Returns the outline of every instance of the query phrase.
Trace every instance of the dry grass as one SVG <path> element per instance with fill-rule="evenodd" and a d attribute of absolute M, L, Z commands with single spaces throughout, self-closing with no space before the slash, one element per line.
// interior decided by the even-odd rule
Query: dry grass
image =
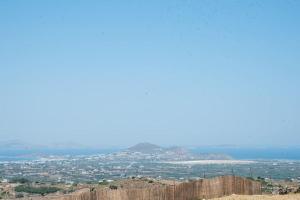
<path fill-rule="evenodd" d="M 226 197 L 218 198 L 214 200 L 300 200 L 300 194 L 296 194 L 298 195 L 255 195 L 251 196 L 243 195 L 233 195 Z"/>

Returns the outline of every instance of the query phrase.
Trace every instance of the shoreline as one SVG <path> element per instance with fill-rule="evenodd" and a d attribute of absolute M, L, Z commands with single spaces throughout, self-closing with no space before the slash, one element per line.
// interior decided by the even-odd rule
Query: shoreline
<path fill-rule="evenodd" d="M 257 161 L 249 160 L 193 160 L 189 161 L 175 161 L 163 162 L 166 163 L 170 164 L 185 165 L 199 165 L 216 164 L 250 164 L 257 163 Z"/>

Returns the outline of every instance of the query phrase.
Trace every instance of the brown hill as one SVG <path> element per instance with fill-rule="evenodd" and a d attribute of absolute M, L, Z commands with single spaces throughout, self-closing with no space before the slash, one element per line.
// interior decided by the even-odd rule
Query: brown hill
<path fill-rule="evenodd" d="M 163 148 L 157 145 L 149 143 L 140 143 L 138 144 L 137 144 L 129 148 L 128 147 L 128 151 L 137 152 L 148 154 L 152 154 L 159 153 L 163 152 Z"/>
<path fill-rule="evenodd" d="M 261 194 L 261 186 L 259 182 L 254 181 L 247 179 L 239 177 L 231 176 L 224 176 L 222 177 L 218 177 L 211 179 L 205 179 L 196 181 L 186 182 L 178 184 L 168 184 L 154 185 L 151 187 L 147 186 L 143 188 L 120 188 L 116 186 L 112 187 L 102 187 L 92 188 L 88 191 L 83 191 L 83 192 L 70 195 L 66 195 L 56 200 L 185 200 L 206 199 L 220 197 L 235 194 L 252 195 L 257 194 Z"/>

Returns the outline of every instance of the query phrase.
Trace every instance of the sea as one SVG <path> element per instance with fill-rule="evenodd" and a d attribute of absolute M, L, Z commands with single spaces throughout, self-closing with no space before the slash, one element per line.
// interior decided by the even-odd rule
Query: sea
<path fill-rule="evenodd" d="M 213 153 L 218 153 L 225 154 L 229 155 L 235 159 L 242 160 L 300 160 L 300 147 L 253 147 L 255 148 L 247 147 L 213 147 L 210 146 L 206 147 L 193 147 L 188 149 L 194 153 L 202 153 L 206 154 Z M 55 156 L 69 156 L 90 155 L 105 154 L 117 152 L 121 150 L 117 148 L 103 149 L 12 149 L 6 150 L 0 148 L 0 161 L 28 161 L 37 159 L 38 157 L 54 155 Z"/>
<path fill-rule="evenodd" d="M 106 154 L 116 152 L 120 150 L 121 149 L 68 149 L 50 149 L 46 148 L 48 149 L 7 149 L 9 150 L 4 149 L 0 149 L 0 162 L 17 161 L 28 161 L 35 160 L 43 156 L 78 156 L 83 155 L 81 156 L 87 155 Z"/>

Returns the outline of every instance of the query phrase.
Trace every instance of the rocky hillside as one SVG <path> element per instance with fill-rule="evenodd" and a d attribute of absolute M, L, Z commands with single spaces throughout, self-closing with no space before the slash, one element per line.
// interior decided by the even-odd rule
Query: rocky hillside
<path fill-rule="evenodd" d="M 140 143 L 131 147 L 124 151 L 125 152 L 131 154 L 144 154 L 148 156 L 151 155 L 155 155 L 155 160 L 226 160 L 231 159 L 233 158 L 228 155 L 224 154 L 208 154 L 194 153 L 185 148 L 176 146 L 165 148 L 154 144 L 148 143 Z"/>
<path fill-rule="evenodd" d="M 160 153 L 164 152 L 164 148 L 161 147 L 157 145 L 149 143 L 141 143 L 137 144 L 127 149 L 129 151 L 134 152 L 138 152 L 148 154 L 153 154 Z"/>

